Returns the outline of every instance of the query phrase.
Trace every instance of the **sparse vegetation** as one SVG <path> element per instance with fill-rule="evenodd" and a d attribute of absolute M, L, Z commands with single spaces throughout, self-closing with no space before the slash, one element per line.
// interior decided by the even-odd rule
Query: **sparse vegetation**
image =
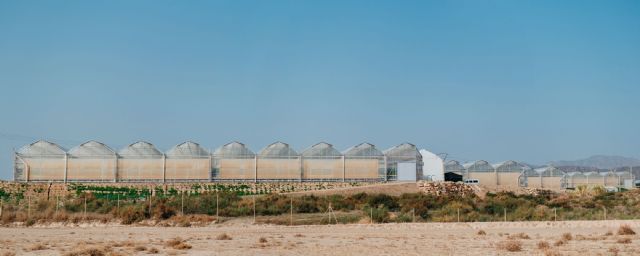
<path fill-rule="evenodd" d="M 622 237 L 624 238 L 619 238 L 617 241 L 617 243 L 624 244 L 628 244 L 632 242 L 631 238 L 627 237 Z"/>
<path fill-rule="evenodd" d="M 571 233 L 563 233 L 562 236 L 562 240 L 566 241 L 570 241 L 574 238 L 573 237 Z"/>
<path fill-rule="evenodd" d="M 637 233 L 628 225 L 621 225 L 618 230 L 618 235 L 634 235 Z"/>
<path fill-rule="evenodd" d="M 506 240 L 498 243 L 497 246 L 498 249 L 507 251 L 512 252 L 518 252 L 522 250 L 522 242 L 517 240 Z"/>
<path fill-rule="evenodd" d="M 179 250 L 184 250 L 191 249 L 192 247 L 192 246 L 185 242 L 182 238 L 178 237 L 176 237 L 166 242 L 166 245 L 171 248 Z"/>
<path fill-rule="evenodd" d="M 216 235 L 216 240 L 232 240 L 232 237 L 230 236 L 226 233 L 222 233 L 223 234 L 219 234 L 217 237 Z"/>
<path fill-rule="evenodd" d="M 549 243 L 545 241 L 539 241 L 537 244 L 537 248 L 543 250 L 549 249 L 550 247 Z"/>
<path fill-rule="evenodd" d="M 477 233 L 477 235 L 483 235 L 481 236 L 486 235 L 486 232 L 483 230 L 479 230 Z"/>

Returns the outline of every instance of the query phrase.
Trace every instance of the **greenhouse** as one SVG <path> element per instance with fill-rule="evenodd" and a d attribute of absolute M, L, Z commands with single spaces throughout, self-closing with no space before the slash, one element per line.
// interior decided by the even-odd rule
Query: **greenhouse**
<path fill-rule="evenodd" d="M 213 180 L 251 180 L 255 181 L 257 179 L 256 172 L 256 154 L 253 152 L 242 143 L 238 142 L 231 142 L 216 149 L 213 153 Z"/>
<path fill-rule="evenodd" d="M 525 170 L 523 177 L 520 182 L 521 186 L 531 187 L 538 188 L 548 188 L 557 189 L 566 188 L 567 184 L 567 177 L 569 176 L 559 169 L 552 166 L 541 167 L 541 168 L 534 169 L 528 168 L 530 169 Z"/>
<path fill-rule="evenodd" d="M 463 175 L 465 170 L 464 168 L 458 161 L 454 160 L 448 160 L 444 165 L 444 173 L 451 172 Z"/>
<path fill-rule="evenodd" d="M 345 163 L 342 154 L 330 144 L 324 142 L 320 142 L 305 150 L 301 153 L 302 159 L 302 180 L 329 181 L 340 181 L 345 180 L 345 168 L 344 170 Z"/>
<path fill-rule="evenodd" d="M 386 161 L 387 173 L 386 177 L 388 180 L 409 181 L 414 181 L 422 179 L 423 175 L 422 168 L 423 168 L 422 157 L 415 145 L 408 143 L 404 143 L 384 151 L 384 155 L 386 156 Z"/>
<path fill-rule="evenodd" d="M 386 176 L 385 163 L 385 155 L 372 144 L 365 142 L 352 147 L 344 151 L 343 153 L 345 160 L 345 180 L 385 180 Z"/>
<path fill-rule="evenodd" d="M 498 185 L 498 177 L 493 166 L 486 161 L 482 160 L 479 160 L 474 162 L 466 163 L 463 166 L 466 172 L 464 176 L 465 179 L 477 180 L 479 184 L 484 185 Z M 518 184 L 517 180 L 513 183 L 517 185 Z"/>
<path fill-rule="evenodd" d="M 129 182 L 140 182 L 165 181 L 165 174 L 164 170 L 165 166 L 165 159 L 164 154 L 157 149 L 150 143 L 143 141 L 139 141 L 121 149 L 118 153 L 119 157 L 118 162 L 118 181 Z"/>
<path fill-rule="evenodd" d="M 302 179 L 301 172 L 302 165 L 300 155 L 287 144 L 280 142 L 276 142 L 269 145 L 259 152 L 257 159 L 257 180 L 280 180 L 285 181 L 296 180 L 300 181 Z"/>
<path fill-rule="evenodd" d="M 15 153 L 14 170 L 14 178 L 18 181 L 65 181 L 67 158 L 65 149 L 54 143 L 42 140 L 41 140 L 25 146 Z"/>
<path fill-rule="evenodd" d="M 88 141 L 69 150 L 68 154 L 67 175 L 66 180 L 72 182 L 101 182 L 116 181 L 117 173 L 117 153 L 104 144 L 96 141 Z"/>
<path fill-rule="evenodd" d="M 181 181 L 207 181 L 211 180 L 212 161 L 211 156 L 208 151 L 195 142 L 188 141 L 175 146 L 166 152 L 165 169 L 165 180 L 174 182 Z"/>

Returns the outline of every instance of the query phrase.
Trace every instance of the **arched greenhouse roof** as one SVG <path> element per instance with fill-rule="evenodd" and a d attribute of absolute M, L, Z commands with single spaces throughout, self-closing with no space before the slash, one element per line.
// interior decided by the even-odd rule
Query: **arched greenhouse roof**
<path fill-rule="evenodd" d="M 332 157 L 338 157 L 343 155 L 330 144 L 324 142 L 320 142 L 303 151 L 301 154 L 306 157 L 319 157 L 323 156 Z"/>
<path fill-rule="evenodd" d="M 472 172 L 476 171 L 483 172 L 489 172 L 494 171 L 494 170 L 493 166 L 486 161 L 484 160 L 478 160 L 478 161 L 466 163 L 463 165 L 466 170 Z"/>
<path fill-rule="evenodd" d="M 53 157 L 62 157 L 66 154 L 66 150 L 60 146 L 54 143 L 43 140 L 40 140 L 33 143 L 26 145 L 19 149 L 17 153 L 22 156 L 30 157 L 33 156 L 46 157 L 44 156 Z"/>
<path fill-rule="evenodd" d="M 285 143 L 281 142 L 276 142 L 272 144 L 271 144 L 260 151 L 259 155 L 263 157 L 285 157 L 298 156 L 298 154 L 295 150 L 291 149 L 289 145 Z"/>
<path fill-rule="evenodd" d="M 384 154 L 389 157 L 406 157 L 410 156 L 412 157 L 421 158 L 422 157 L 417 148 L 414 144 L 408 143 L 405 143 L 398 145 L 388 149 L 384 151 Z"/>
<path fill-rule="evenodd" d="M 69 155 L 76 157 L 115 157 L 115 151 L 110 148 L 103 143 L 91 140 L 72 148 L 69 152 Z"/>
<path fill-rule="evenodd" d="M 251 157 L 255 156 L 255 153 L 253 152 L 242 143 L 234 141 L 234 142 L 229 143 L 222 146 L 216 149 L 213 154 L 214 156 L 223 157 L 227 157 L 231 158 L 236 157 Z"/>
<path fill-rule="evenodd" d="M 154 145 L 148 142 L 142 141 L 138 141 L 120 150 L 118 153 L 121 157 L 128 158 L 161 158 L 163 155 L 163 153 L 156 149 Z"/>
<path fill-rule="evenodd" d="M 192 157 L 196 157 L 200 158 L 209 156 L 209 152 L 197 143 L 191 141 L 187 141 L 177 145 L 167 151 L 166 154 L 167 157 L 181 157 L 185 158 Z"/>
<path fill-rule="evenodd" d="M 444 172 L 460 172 L 464 171 L 464 168 L 458 161 L 454 160 L 450 160 L 446 162 L 444 166 Z"/>
<path fill-rule="evenodd" d="M 532 168 L 524 164 L 511 160 L 507 161 L 506 161 L 492 165 L 494 169 L 498 172 L 521 172 L 529 170 L 533 169 Z"/>
<path fill-rule="evenodd" d="M 344 156 L 357 157 L 383 157 L 384 155 L 381 151 L 376 148 L 375 145 L 365 142 L 360 144 L 359 144 L 348 149 L 343 152 Z"/>

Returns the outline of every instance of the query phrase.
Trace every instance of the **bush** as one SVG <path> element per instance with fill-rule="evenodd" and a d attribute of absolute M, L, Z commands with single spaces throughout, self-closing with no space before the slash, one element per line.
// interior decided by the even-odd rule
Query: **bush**
<path fill-rule="evenodd" d="M 477 235 L 486 235 L 486 232 L 483 230 L 479 230 L 477 233 Z"/>
<path fill-rule="evenodd" d="M 621 238 L 617 240 L 617 243 L 626 244 L 628 244 L 632 242 L 630 238 L 628 237 L 623 237 L 625 238 Z"/>
<path fill-rule="evenodd" d="M 502 241 L 498 243 L 497 247 L 501 250 L 505 250 L 511 252 L 518 252 L 522 250 L 522 242 L 521 242 L 517 240 L 505 240 L 507 241 Z"/>
<path fill-rule="evenodd" d="M 618 235 L 635 235 L 636 233 L 630 226 L 625 224 L 626 225 L 621 225 L 618 230 Z"/>
<path fill-rule="evenodd" d="M 550 248 L 550 246 L 548 242 L 544 241 L 539 241 L 537 244 L 537 248 L 542 250 Z"/>
<path fill-rule="evenodd" d="M 223 234 L 219 234 L 216 238 L 216 240 L 232 240 L 232 237 L 225 233 L 221 233 Z"/>

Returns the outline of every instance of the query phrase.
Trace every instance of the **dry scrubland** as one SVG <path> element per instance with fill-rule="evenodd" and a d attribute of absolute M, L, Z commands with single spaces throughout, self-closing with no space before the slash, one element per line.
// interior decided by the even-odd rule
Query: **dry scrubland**
<path fill-rule="evenodd" d="M 186 255 L 346 255 L 550 255 L 640 255 L 639 235 L 631 234 L 640 228 L 640 221 L 590 221 L 542 222 L 445 223 L 367 224 L 301 226 L 250 225 L 250 218 L 222 224 L 214 224 L 204 227 L 141 227 L 99 224 L 85 227 L 60 227 L 0 228 L 0 252 L 5 255 L 145 255 L 153 254 Z"/>

